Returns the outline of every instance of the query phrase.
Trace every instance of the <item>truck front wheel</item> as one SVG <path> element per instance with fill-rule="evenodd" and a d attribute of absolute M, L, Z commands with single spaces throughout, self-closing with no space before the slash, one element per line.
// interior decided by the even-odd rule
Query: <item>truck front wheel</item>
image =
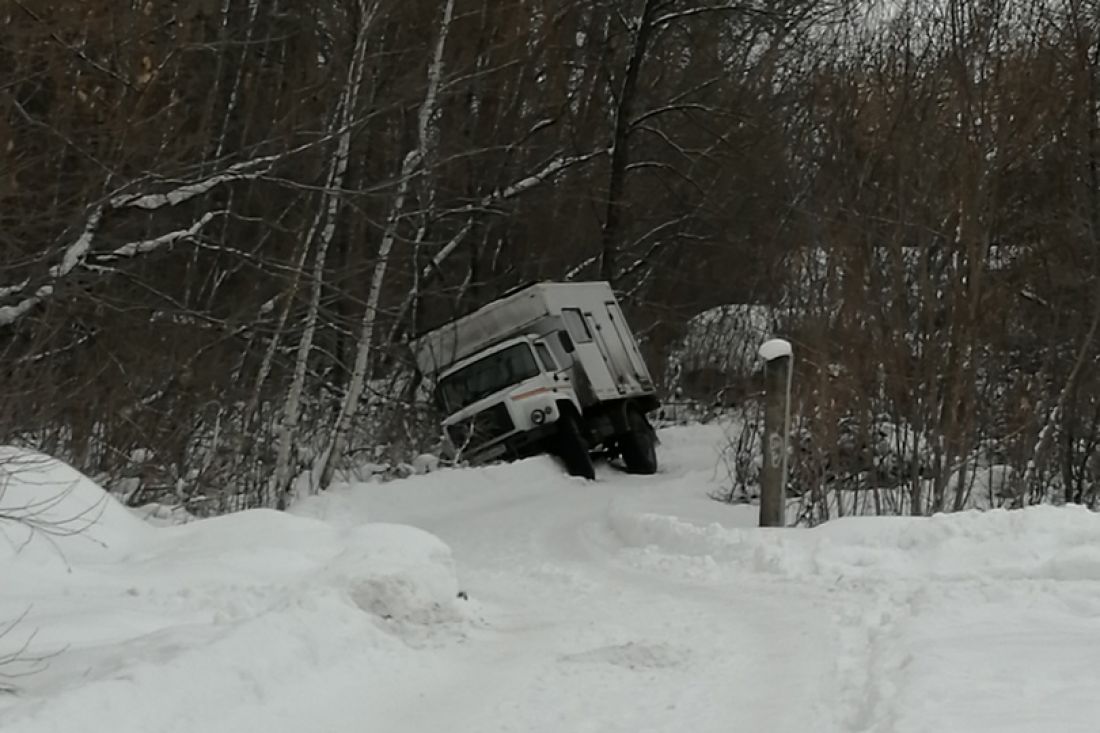
<path fill-rule="evenodd" d="M 650 475 L 656 473 L 658 466 L 656 452 L 656 437 L 655 432 L 643 414 L 635 409 L 631 409 L 628 414 L 629 432 L 621 436 L 618 441 L 618 446 L 628 473 Z"/>
<path fill-rule="evenodd" d="M 585 440 L 581 433 L 580 427 L 576 417 L 570 413 L 564 413 L 558 421 L 558 432 L 555 443 L 555 452 L 564 463 L 567 471 L 570 475 L 583 477 L 590 480 L 595 478 L 594 466 Z"/>

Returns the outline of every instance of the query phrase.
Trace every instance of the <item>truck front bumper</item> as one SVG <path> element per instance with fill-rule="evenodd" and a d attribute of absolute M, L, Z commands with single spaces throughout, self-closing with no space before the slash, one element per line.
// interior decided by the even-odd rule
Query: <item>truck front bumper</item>
<path fill-rule="evenodd" d="M 546 451 L 549 442 L 557 433 L 557 422 L 522 431 L 517 431 L 475 448 L 468 448 L 462 455 L 471 465 L 480 465 L 499 460 L 514 460 L 529 457 Z"/>

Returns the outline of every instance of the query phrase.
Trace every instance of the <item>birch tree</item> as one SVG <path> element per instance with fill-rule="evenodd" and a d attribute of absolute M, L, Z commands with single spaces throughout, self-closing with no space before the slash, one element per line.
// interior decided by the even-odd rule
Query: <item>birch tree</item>
<path fill-rule="evenodd" d="M 378 6 L 366 0 L 356 0 L 357 23 L 354 48 L 348 67 L 343 90 L 333 117 L 332 132 L 336 133 L 337 144 L 331 159 L 322 194 L 323 202 L 305 238 L 305 242 L 315 242 L 310 300 L 297 350 L 294 370 L 278 435 L 278 448 L 273 478 L 274 486 L 273 495 L 278 497 L 278 506 L 283 509 L 291 484 L 291 454 L 294 443 L 299 437 L 297 430 L 306 386 L 306 371 L 318 324 L 327 253 L 335 235 L 340 204 L 340 194 L 347 172 L 353 121 L 358 111 L 358 99 L 363 83 L 367 44 Z"/>
<path fill-rule="evenodd" d="M 426 90 L 418 112 L 415 146 L 404 156 L 396 189 L 379 246 L 367 294 L 367 302 L 362 316 L 354 363 L 348 385 L 326 447 L 322 454 L 316 473 L 322 486 L 331 482 L 335 461 L 342 456 L 352 421 L 357 412 L 371 366 L 371 360 L 376 325 L 379 318 L 379 305 L 390 259 L 409 188 L 415 177 L 422 174 L 433 162 L 438 140 L 438 98 L 443 77 L 443 57 L 453 18 L 455 0 L 446 0 L 438 27 L 438 32 L 433 54 L 428 64 Z"/>

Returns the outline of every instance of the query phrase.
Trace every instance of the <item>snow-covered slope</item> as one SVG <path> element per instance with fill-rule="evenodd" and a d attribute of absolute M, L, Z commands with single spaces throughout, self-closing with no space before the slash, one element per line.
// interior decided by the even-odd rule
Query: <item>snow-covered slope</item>
<path fill-rule="evenodd" d="M 0 520 L 4 531 L 0 543 L 0 562 L 9 560 L 18 552 L 21 563 L 63 564 L 67 561 L 105 561 L 119 558 L 130 545 L 153 535 L 152 530 L 110 497 L 96 484 L 63 462 L 26 449 L 0 445 Z"/>
<path fill-rule="evenodd" d="M 753 508 L 718 504 L 706 496 L 727 474 L 717 460 L 721 430 L 694 426 L 663 431 L 661 474 L 635 478 L 603 466 L 595 483 L 569 478 L 547 457 L 482 469 L 446 470 L 393 483 L 344 485 L 300 503 L 291 514 L 258 511 L 154 531 L 108 500 L 95 525 L 104 551 L 82 552 L 79 536 L 52 538 L 68 563 L 29 550 L 0 556 L 0 618 L 26 617 L 0 644 L 13 652 L 37 629 L 25 657 L 57 652 L 37 674 L 12 680 L 22 691 L 0 699 L 0 731 L 44 731 L 485 731 L 1093 731 L 1100 712 L 1093 688 L 1100 652 L 1100 517 L 1078 508 L 975 513 L 928 519 L 849 519 L 810 530 L 756 530 Z M 58 517 L 101 496 L 83 483 L 85 499 L 57 503 Z M 25 502 L 42 490 L 24 487 L 4 495 Z"/>
<path fill-rule="evenodd" d="M 162 529 L 148 527 L 93 484 L 62 463 L 36 457 L 33 465 L 21 452 L 19 464 L 5 463 L 6 490 L 0 500 L 0 516 L 33 520 L 41 525 L 32 531 L 12 519 L 0 519 L 0 531 L 11 541 L 0 556 L 0 623 L 12 627 L 0 640 L 0 684 L 19 688 L 15 694 L 0 694 L 0 728 L 4 733 L 96 731 L 249 731 L 264 721 L 311 708 L 332 678 L 354 678 L 372 672 L 380 661 L 410 655 L 402 629 L 445 628 L 462 620 L 450 551 L 439 539 L 414 527 L 377 524 L 343 527 L 278 512 L 259 510 Z M 87 529 L 78 533 L 55 530 L 56 526 Z"/>

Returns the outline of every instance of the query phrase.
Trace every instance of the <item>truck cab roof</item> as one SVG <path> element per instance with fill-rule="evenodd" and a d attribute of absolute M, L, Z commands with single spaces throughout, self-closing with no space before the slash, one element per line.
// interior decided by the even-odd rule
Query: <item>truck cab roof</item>
<path fill-rule="evenodd" d="M 468 357 L 454 363 L 438 374 L 438 379 L 443 380 L 448 376 L 457 372 L 469 365 L 508 348 L 517 343 L 525 342 L 532 343 L 539 338 L 536 334 L 524 334 L 501 341 Z"/>

